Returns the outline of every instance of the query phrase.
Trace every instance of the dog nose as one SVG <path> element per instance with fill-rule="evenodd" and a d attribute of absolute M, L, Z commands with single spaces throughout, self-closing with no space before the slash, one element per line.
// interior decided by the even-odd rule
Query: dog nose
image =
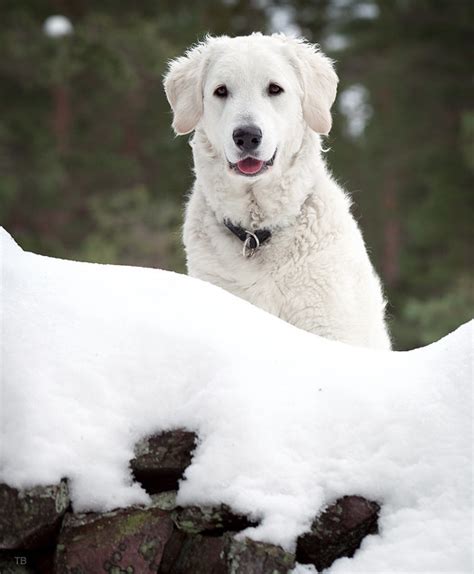
<path fill-rule="evenodd" d="M 237 147 L 241 150 L 250 152 L 256 149 L 260 145 L 262 137 L 262 133 L 261 129 L 256 126 L 250 126 L 245 126 L 235 129 L 233 133 L 233 139 Z"/>

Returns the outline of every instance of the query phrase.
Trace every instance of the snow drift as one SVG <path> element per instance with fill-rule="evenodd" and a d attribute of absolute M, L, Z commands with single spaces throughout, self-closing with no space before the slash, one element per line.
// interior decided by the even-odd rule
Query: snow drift
<path fill-rule="evenodd" d="M 55 483 L 62 477 L 69 477 L 75 510 L 105 510 L 132 504 L 146 504 L 149 496 L 131 480 L 128 466 L 136 441 L 145 435 L 183 426 L 198 433 L 200 441 L 179 492 L 179 504 L 225 504 L 260 521 L 259 526 L 245 531 L 245 535 L 291 548 L 322 508 L 345 494 L 358 494 L 382 504 L 378 535 L 368 537 L 354 557 L 337 560 L 328 572 L 472 572 L 472 322 L 430 347 L 404 353 L 365 350 L 331 342 L 299 330 L 207 283 L 164 271 L 63 261 L 23 252 L 3 229 L 1 235 L 2 370 L 1 399 L 2 426 L 1 480 L 18 488 Z"/>

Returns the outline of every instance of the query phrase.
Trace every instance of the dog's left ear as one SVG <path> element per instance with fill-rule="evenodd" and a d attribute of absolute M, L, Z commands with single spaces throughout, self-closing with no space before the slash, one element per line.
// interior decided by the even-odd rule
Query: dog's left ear
<path fill-rule="evenodd" d="M 336 97 L 338 78 L 331 60 L 319 51 L 318 46 L 310 44 L 303 40 L 286 38 L 286 41 L 292 46 L 292 61 L 302 82 L 303 94 L 303 115 L 309 126 L 317 133 L 327 135 L 330 131 L 332 126 L 331 107 Z"/>
<path fill-rule="evenodd" d="M 204 55 L 208 42 L 205 41 L 188 50 L 184 56 L 176 58 L 170 62 L 168 71 L 164 78 L 164 84 L 166 95 L 174 114 L 173 125 L 175 132 L 179 135 L 187 134 L 194 130 L 202 115 L 203 107 L 202 81 L 205 65 L 205 59 Z"/>

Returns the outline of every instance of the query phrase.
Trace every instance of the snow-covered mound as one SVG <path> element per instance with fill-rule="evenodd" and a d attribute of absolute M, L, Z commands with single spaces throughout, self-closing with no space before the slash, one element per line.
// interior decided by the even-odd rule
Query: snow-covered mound
<path fill-rule="evenodd" d="M 245 531 L 248 536 L 290 547 L 324 506 L 345 494 L 357 494 L 381 502 L 380 535 L 368 537 L 354 558 L 336 560 L 329 572 L 472 572 L 472 388 L 471 384 L 472 322 L 434 345 L 407 353 L 371 351 L 331 342 L 297 329 L 211 285 L 183 276 L 158 270 L 69 262 L 23 252 L 5 231 L 1 232 L 2 371 L 2 480 L 15 487 L 54 483 L 65 476 L 70 478 L 75 510 L 101 510 L 148 501 L 148 494 L 131 481 L 128 466 L 136 440 L 145 435 L 182 426 L 197 432 L 201 440 L 179 492 L 179 504 L 226 504 L 261 521 L 259 527 Z"/>

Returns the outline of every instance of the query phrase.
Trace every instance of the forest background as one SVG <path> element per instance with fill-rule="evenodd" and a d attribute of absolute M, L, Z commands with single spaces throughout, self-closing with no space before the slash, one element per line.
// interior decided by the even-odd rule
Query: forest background
<path fill-rule="evenodd" d="M 474 2 L 462 0 L 254 0 L 230 1 L 136 0 L 132 2 L 73 0 L 1 0 L 0 11 L 0 222 L 25 249 L 50 256 L 99 262 L 159 267 L 182 272 L 186 271 L 181 236 L 183 205 L 192 183 L 191 154 L 187 138 L 175 138 L 170 127 L 171 115 L 161 84 L 167 61 L 208 33 L 233 35 L 281 31 L 304 36 L 335 60 L 340 81 L 338 98 L 333 108 L 334 128 L 325 143 L 327 160 L 337 180 L 349 191 L 375 267 L 382 277 L 389 302 L 388 313 L 396 349 L 407 349 L 434 341 L 473 316 L 474 294 L 472 281 L 474 200 L 473 191 L 474 149 L 474 114 L 471 64 L 474 52 Z"/>

